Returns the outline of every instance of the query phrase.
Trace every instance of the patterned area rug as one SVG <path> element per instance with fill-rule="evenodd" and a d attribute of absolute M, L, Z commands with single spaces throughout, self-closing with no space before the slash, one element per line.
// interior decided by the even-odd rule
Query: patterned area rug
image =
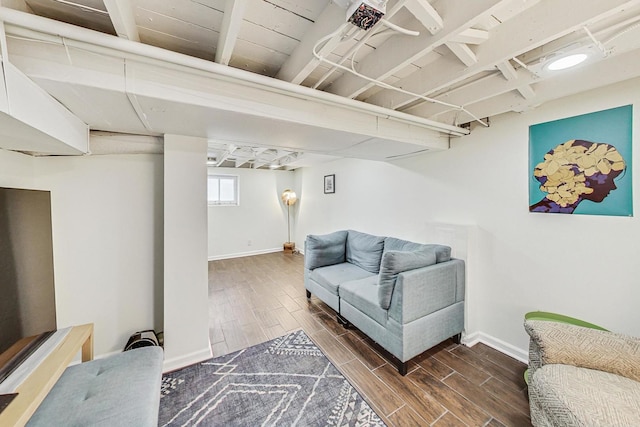
<path fill-rule="evenodd" d="M 159 422 L 159 426 L 312 426 L 386 426 L 377 415 L 304 332 L 300 330 L 274 340 L 163 375 Z"/>

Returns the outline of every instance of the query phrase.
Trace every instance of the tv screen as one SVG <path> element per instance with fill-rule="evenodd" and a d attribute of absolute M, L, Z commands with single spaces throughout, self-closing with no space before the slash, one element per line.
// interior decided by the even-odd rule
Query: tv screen
<path fill-rule="evenodd" d="M 0 187 L 0 353 L 5 351 L 20 339 L 56 329 L 51 210 L 51 192 Z"/>

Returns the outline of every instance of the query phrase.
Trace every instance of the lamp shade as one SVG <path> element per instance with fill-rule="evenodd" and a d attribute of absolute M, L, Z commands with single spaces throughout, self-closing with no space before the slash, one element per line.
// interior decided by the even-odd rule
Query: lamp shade
<path fill-rule="evenodd" d="M 297 199 L 297 195 L 296 194 L 293 190 L 287 189 L 285 190 L 284 190 L 281 196 L 282 201 L 285 205 L 290 206 L 296 203 Z"/>

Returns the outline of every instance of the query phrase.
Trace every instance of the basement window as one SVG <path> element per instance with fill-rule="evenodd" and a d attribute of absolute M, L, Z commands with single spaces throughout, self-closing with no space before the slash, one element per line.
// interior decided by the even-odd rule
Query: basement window
<path fill-rule="evenodd" d="M 225 206 L 239 206 L 238 189 L 238 176 L 226 175 L 208 175 L 208 205 Z"/>

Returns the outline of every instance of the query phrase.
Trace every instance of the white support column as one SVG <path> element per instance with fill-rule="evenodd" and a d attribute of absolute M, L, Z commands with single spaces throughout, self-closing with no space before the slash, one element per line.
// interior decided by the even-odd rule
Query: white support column
<path fill-rule="evenodd" d="M 208 322 L 208 308 L 207 187 L 207 139 L 165 134 L 164 143 L 164 305 L 165 371 L 178 368 L 204 360 L 211 357 Z"/>

